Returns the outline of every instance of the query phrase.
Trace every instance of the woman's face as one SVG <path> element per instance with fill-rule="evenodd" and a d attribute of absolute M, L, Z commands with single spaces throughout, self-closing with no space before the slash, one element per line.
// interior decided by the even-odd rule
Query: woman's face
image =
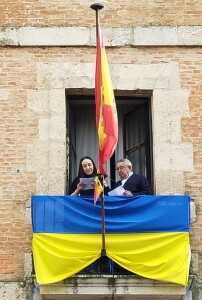
<path fill-rule="evenodd" d="M 93 172 L 93 164 L 91 160 L 89 159 L 85 159 L 81 162 L 83 170 L 86 175 L 91 175 Z"/>

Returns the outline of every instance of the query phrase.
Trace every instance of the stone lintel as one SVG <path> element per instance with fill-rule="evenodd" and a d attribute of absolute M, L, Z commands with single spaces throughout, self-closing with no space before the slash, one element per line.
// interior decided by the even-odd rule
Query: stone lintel
<path fill-rule="evenodd" d="M 146 26 L 141 27 L 137 26 L 138 27 L 118 28 L 120 27 L 110 28 L 102 28 L 102 32 L 106 46 L 114 47 L 127 46 L 125 45 L 136 46 L 202 46 L 202 26 Z M 0 27 L 0 46 L 33 46 L 37 47 L 44 46 L 95 46 L 96 42 L 95 28 L 85 27 L 28 27 Z"/>
<path fill-rule="evenodd" d="M 175 295 L 182 296 L 186 294 L 186 288 L 180 285 L 169 283 L 161 282 L 153 280 L 147 279 L 137 278 L 137 276 L 117 275 L 113 276 L 109 275 L 81 275 L 79 276 L 75 276 L 60 282 L 52 284 L 46 285 L 40 285 L 40 294 L 43 295 L 65 294 L 66 297 L 72 295 L 92 295 L 94 298 L 96 294 L 97 295 L 124 295 L 124 299 L 127 299 L 127 295 L 149 295 L 157 295 L 170 296 L 171 298 Z"/>

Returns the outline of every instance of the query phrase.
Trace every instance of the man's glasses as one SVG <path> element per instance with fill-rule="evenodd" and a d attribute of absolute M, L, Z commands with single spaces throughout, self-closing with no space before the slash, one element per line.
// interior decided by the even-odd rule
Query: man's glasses
<path fill-rule="evenodd" d="M 119 171 L 120 169 L 120 171 L 125 169 L 126 168 L 128 167 L 126 166 L 119 166 L 121 167 L 117 167 L 116 170 L 117 171 Z"/>

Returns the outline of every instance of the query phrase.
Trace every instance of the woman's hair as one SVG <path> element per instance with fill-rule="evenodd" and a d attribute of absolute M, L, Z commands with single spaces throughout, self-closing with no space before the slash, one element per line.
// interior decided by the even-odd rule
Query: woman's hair
<path fill-rule="evenodd" d="M 85 157 L 81 158 L 79 165 L 78 177 L 81 178 L 88 177 L 92 177 L 96 175 L 97 173 L 97 169 L 94 162 L 92 158 L 88 156 L 83 156 Z M 85 174 L 84 169 L 83 171 L 82 161 L 86 159 L 88 159 L 92 162 L 93 166 L 93 173 L 90 175 Z"/>

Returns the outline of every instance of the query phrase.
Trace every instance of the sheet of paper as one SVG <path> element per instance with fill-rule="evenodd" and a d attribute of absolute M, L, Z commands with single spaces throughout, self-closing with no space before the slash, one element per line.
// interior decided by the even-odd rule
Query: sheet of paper
<path fill-rule="evenodd" d="M 79 178 L 80 182 L 81 183 L 85 184 L 85 187 L 82 189 L 85 190 L 94 189 L 94 183 L 95 177 L 91 177 L 89 178 Z"/>
<path fill-rule="evenodd" d="M 119 196 L 123 195 L 123 194 L 125 190 L 122 186 L 118 186 L 118 187 L 109 192 L 108 193 L 109 196 Z"/>

